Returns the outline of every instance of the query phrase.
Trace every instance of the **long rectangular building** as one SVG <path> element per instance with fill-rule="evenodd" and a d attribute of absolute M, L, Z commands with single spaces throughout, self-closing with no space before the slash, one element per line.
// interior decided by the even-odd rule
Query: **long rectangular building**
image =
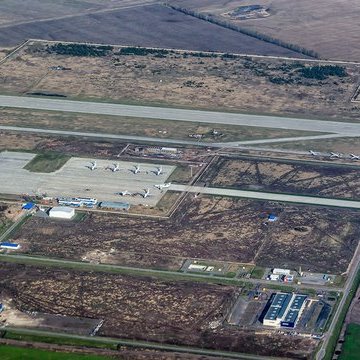
<path fill-rule="evenodd" d="M 305 307 L 306 295 L 287 293 L 276 293 L 271 297 L 269 307 L 265 315 L 263 320 L 263 324 L 267 326 L 280 327 L 285 327 L 294 328 L 302 313 Z"/>

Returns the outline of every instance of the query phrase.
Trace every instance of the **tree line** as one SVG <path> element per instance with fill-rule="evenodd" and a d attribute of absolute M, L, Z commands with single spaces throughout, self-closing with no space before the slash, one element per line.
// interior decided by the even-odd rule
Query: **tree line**
<path fill-rule="evenodd" d="M 279 46 L 310 57 L 315 58 L 319 57 L 315 51 L 307 49 L 298 45 L 289 43 L 265 34 L 257 32 L 257 31 L 240 27 L 223 20 L 214 17 L 210 15 L 197 12 L 193 10 L 181 7 L 173 4 L 165 3 L 164 5 L 172 9 L 197 18 L 203 20 L 204 20 L 222 27 L 238 32 L 269 43 L 274 44 Z"/>

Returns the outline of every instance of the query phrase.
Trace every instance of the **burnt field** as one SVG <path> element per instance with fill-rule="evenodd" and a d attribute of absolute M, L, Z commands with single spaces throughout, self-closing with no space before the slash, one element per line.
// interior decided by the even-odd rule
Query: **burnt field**
<path fill-rule="evenodd" d="M 16 45 L 27 39 L 36 39 L 83 42 L 123 45 L 145 46 L 194 50 L 232 52 L 266 55 L 291 56 L 298 57 L 295 52 L 254 38 L 183 14 L 161 5 L 156 4 L 152 5 L 131 7 L 111 11 L 83 14 L 69 18 L 65 17 L 46 21 L 37 21 L 25 22 L 15 25 L 2 26 L 0 37 L 0 46 L 7 47 Z"/>
<path fill-rule="evenodd" d="M 60 152 L 68 155 L 81 156 L 87 156 L 100 157 L 116 158 L 119 153 L 123 150 L 126 145 L 125 143 L 114 141 L 115 142 L 105 141 L 97 141 L 93 139 L 89 139 L 76 137 L 58 137 L 54 136 L 40 135 L 33 133 L 10 132 L 4 131 L 0 131 L 0 151 L 9 150 L 32 150 L 35 152 Z"/>
<path fill-rule="evenodd" d="M 347 167 L 336 164 L 305 163 L 298 161 L 277 160 L 257 158 L 242 158 L 232 159 L 220 157 L 216 163 L 202 176 L 201 181 L 211 184 L 211 186 L 233 188 L 247 190 L 255 190 L 282 193 L 286 193 L 350 199 L 360 199 L 360 186 L 359 169 L 356 165 Z"/>
<path fill-rule="evenodd" d="M 107 214 L 91 213 L 82 221 L 78 222 L 33 218 L 29 221 L 14 235 L 13 240 L 22 245 L 22 251 L 29 254 L 80 260 L 142 267 L 178 270 L 185 258 L 193 258 L 256 264 L 271 267 L 309 268 L 313 271 L 339 273 L 345 271 L 357 245 L 360 232 L 358 224 L 358 212 L 338 209 L 284 205 L 280 203 L 200 196 L 195 199 L 189 195 L 170 219 L 153 219 L 122 217 Z M 267 223 L 268 214 L 276 214 L 280 219 L 274 223 Z"/>
<path fill-rule="evenodd" d="M 315 346 L 314 340 L 292 337 L 282 337 L 277 334 L 271 335 L 262 335 L 227 327 L 222 322 L 234 298 L 234 287 L 187 282 L 170 282 L 160 281 L 153 278 L 98 274 L 32 267 L 15 264 L 0 264 L 1 287 L 0 294 L 2 298 L 11 297 L 18 310 L 105 319 L 98 335 L 124 338 L 137 339 L 236 351 L 272 356 L 279 356 L 303 359 L 309 358 Z M 217 326 L 212 325 L 216 322 Z"/>

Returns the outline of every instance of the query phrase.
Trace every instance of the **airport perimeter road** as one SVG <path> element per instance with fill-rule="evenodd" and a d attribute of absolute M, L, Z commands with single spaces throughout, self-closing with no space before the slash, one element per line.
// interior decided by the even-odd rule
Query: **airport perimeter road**
<path fill-rule="evenodd" d="M 175 191 L 197 193 L 234 197 L 246 198 L 263 200 L 272 201 L 296 203 L 323 206 L 330 206 L 348 208 L 360 209 L 360 201 L 356 201 L 348 200 L 325 198 L 306 196 L 285 194 L 271 193 L 252 191 L 241 190 L 221 188 L 205 187 L 171 184 L 170 190 Z"/>
<path fill-rule="evenodd" d="M 271 116 L 266 116 L 220 112 L 169 108 L 142 106 L 128 105 L 109 103 L 89 102 L 56 99 L 47 99 L 31 97 L 11 96 L 0 95 L 0 106 L 15 108 L 22 108 L 52 111 L 59 111 L 81 113 L 124 116 L 140 118 L 161 119 L 204 123 L 238 125 L 298 130 L 305 131 L 334 133 L 352 136 L 360 136 L 360 124 L 354 123 L 327 121 Z"/>
<path fill-rule="evenodd" d="M 360 270 L 360 242 L 359 242 L 351 263 L 350 268 L 348 272 L 348 276 L 343 290 L 343 295 L 341 299 L 334 315 L 331 323 L 324 337 L 323 341 L 319 350 L 316 355 L 316 360 L 321 360 L 325 358 L 327 347 L 329 346 L 329 342 L 338 323 L 341 314 L 346 303 L 348 297 L 357 275 Z M 355 290 L 354 290 L 356 295 L 356 288 Z"/>
<path fill-rule="evenodd" d="M 175 280 L 188 280 L 206 282 L 213 282 L 232 285 L 237 284 L 241 286 L 246 283 L 250 283 L 256 285 L 260 284 L 271 289 L 273 285 L 279 285 L 279 283 L 272 283 L 267 280 L 250 278 L 227 278 L 222 276 L 210 275 L 204 275 L 195 273 L 153 269 L 133 267 L 100 263 L 98 264 L 73 260 L 59 259 L 40 256 L 36 256 L 17 254 L 0 254 L 0 261 L 20 264 L 53 267 L 83 271 L 87 271 L 122 274 L 131 274 L 137 276 L 152 276 L 165 279 Z M 290 289 L 294 288 L 307 290 L 310 289 L 329 291 L 342 291 L 342 288 L 331 286 L 325 286 L 313 284 L 294 284 L 290 283 L 287 285 L 282 283 L 281 286 L 289 286 Z"/>
<path fill-rule="evenodd" d="M 104 344 L 129 346 L 129 347 L 150 349 L 180 353 L 204 355 L 224 358 L 248 360 L 287 360 L 284 358 L 272 357 L 226 351 L 208 349 L 162 343 L 158 343 L 146 341 L 113 338 L 101 336 L 91 336 L 72 334 L 57 332 L 15 327 L 6 327 L 6 331 L 17 333 L 15 334 L 33 335 L 41 337 L 52 337 L 62 339 L 67 339 L 76 343 L 76 340 L 80 340 L 91 341 L 91 342 Z M 56 345 L 56 340 L 54 342 Z"/>

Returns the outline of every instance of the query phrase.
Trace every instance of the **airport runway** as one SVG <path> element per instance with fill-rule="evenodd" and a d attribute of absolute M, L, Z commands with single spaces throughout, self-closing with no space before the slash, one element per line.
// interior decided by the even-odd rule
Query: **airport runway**
<path fill-rule="evenodd" d="M 245 114 L 195 110 L 142 106 L 128 105 L 109 103 L 89 102 L 55 99 L 48 99 L 31 97 L 11 96 L 0 95 L 0 106 L 15 108 L 22 108 L 52 111 L 59 111 L 81 113 L 122 116 L 140 118 L 161 119 L 203 123 L 237 125 L 260 127 L 329 133 L 341 134 L 351 136 L 360 136 L 360 124 L 354 123 L 339 122 L 272 116 L 253 115 Z"/>
<path fill-rule="evenodd" d="M 272 193 L 252 191 L 241 190 L 221 188 L 205 187 L 171 184 L 170 190 L 175 191 L 187 192 L 234 197 L 253 199 L 257 199 L 269 201 L 286 202 L 320 206 L 332 206 L 336 207 L 360 209 L 360 201 L 345 200 L 339 199 L 324 198 L 308 196 L 295 195 Z"/>

